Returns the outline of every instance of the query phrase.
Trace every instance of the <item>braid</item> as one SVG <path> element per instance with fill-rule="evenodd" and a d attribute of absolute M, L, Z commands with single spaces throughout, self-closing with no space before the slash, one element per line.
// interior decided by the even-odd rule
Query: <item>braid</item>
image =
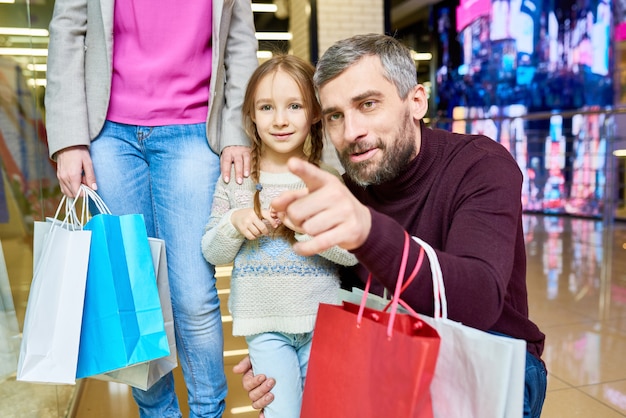
<path fill-rule="evenodd" d="M 261 146 L 262 142 L 258 136 L 258 133 L 255 133 L 256 140 L 253 142 L 251 152 L 251 163 L 252 169 L 250 175 L 254 183 L 258 185 L 260 182 L 260 162 Z M 259 218 L 259 219 L 263 219 L 262 215 L 260 199 L 260 189 L 261 188 L 257 187 L 253 198 L 254 204 L 253 208 L 255 213 Z"/>
<path fill-rule="evenodd" d="M 318 121 L 311 126 L 310 133 L 310 153 L 308 159 L 309 162 L 318 166 L 319 166 L 322 156 L 323 147 L 324 143 L 323 138 L 323 130 L 321 121 Z"/>
<path fill-rule="evenodd" d="M 262 190 L 262 186 L 260 183 L 260 175 L 261 167 L 260 169 L 261 151 L 262 143 L 260 137 L 258 137 L 258 133 L 255 133 L 255 140 L 252 145 L 251 152 L 251 164 L 252 168 L 250 176 L 253 181 L 256 185 L 256 189 L 254 193 L 253 202 L 254 206 L 253 207 L 255 213 L 259 219 L 263 220 L 262 209 L 260 198 L 260 193 Z M 281 223 L 272 233 L 272 237 L 282 237 L 292 244 L 295 242 L 295 232 Z"/>

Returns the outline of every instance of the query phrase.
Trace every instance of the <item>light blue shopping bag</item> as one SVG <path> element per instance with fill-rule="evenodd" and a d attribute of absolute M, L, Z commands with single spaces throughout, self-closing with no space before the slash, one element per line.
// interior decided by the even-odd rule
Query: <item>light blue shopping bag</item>
<path fill-rule="evenodd" d="M 126 215 L 97 214 L 84 227 L 92 232 L 91 245 L 76 378 L 80 378 L 104 373 L 132 365 L 168 356 L 170 352 L 157 285 L 151 252 L 143 216 L 138 214 Z"/>

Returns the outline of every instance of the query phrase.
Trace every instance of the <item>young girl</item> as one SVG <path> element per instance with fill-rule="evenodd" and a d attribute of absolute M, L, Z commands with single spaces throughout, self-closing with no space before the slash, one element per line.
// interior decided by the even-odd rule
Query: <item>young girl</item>
<path fill-rule="evenodd" d="M 244 127 L 251 140 L 252 174 L 241 183 L 217 181 L 211 215 L 201 244 L 205 258 L 215 266 L 233 262 L 229 308 L 233 318 L 233 335 L 246 337 L 254 372 L 276 377 L 275 400 L 265 410 L 265 418 L 291 418 L 300 416 L 300 408 L 314 324 L 319 303 L 338 303 L 339 265 L 354 265 L 357 261 L 351 253 L 337 247 L 313 257 L 298 256 L 290 246 L 296 240 L 307 240 L 306 236 L 290 229 L 271 215 L 270 202 L 283 191 L 304 188 L 302 180 L 288 171 L 287 162 L 290 157 L 303 158 L 339 176 L 336 170 L 320 162 L 323 144 L 320 109 L 315 94 L 312 79 L 314 68 L 307 62 L 294 56 L 286 55 L 274 57 L 259 66 L 249 81 L 243 104 Z"/>

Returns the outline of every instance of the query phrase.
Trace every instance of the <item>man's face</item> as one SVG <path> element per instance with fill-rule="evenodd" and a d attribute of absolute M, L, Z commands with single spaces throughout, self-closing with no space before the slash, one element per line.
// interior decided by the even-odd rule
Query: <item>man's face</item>
<path fill-rule="evenodd" d="M 383 77 L 383 70 L 378 57 L 366 56 L 320 88 L 319 93 L 325 130 L 337 150 L 339 158 L 349 177 L 360 185 L 379 184 L 397 177 L 417 154 L 419 141 L 419 125 L 414 116 L 415 107 L 412 102 L 413 92 L 406 100 L 401 99 L 394 84 Z"/>

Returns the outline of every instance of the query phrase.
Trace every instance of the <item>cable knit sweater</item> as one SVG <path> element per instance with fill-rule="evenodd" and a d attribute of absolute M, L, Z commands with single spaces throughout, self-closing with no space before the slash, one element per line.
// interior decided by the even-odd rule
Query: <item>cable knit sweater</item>
<path fill-rule="evenodd" d="M 250 178 L 244 179 L 242 186 L 233 181 L 226 184 L 219 178 L 216 187 L 211 215 L 202 240 L 202 250 L 206 260 L 215 265 L 233 263 L 229 309 L 233 317 L 233 335 L 251 335 L 267 332 L 304 333 L 313 330 L 319 303 L 338 304 L 339 265 L 356 265 L 356 257 L 341 248 L 332 248 L 317 256 L 307 257 L 297 255 L 285 239 L 265 236 L 249 241 L 231 224 L 230 217 L 235 210 L 253 207 L 255 184 Z M 261 172 L 260 181 L 263 187 L 260 196 L 262 209 L 268 208 L 271 200 L 284 191 L 298 189 L 305 187 L 301 179 L 290 173 L 279 173 Z M 339 177 L 337 171 L 326 165 L 321 166 Z M 309 236 L 297 235 L 296 240 L 307 240 Z"/>

